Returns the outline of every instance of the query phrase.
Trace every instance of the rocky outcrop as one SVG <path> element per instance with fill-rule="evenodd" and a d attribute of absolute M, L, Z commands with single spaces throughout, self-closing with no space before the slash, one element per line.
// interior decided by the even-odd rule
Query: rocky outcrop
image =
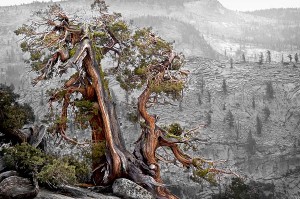
<path fill-rule="evenodd" d="M 24 199 L 24 198 L 28 199 L 32 199 L 36 197 L 39 189 L 37 185 L 31 182 L 31 180 L 17 176 L 11 176 L 7 178 L 6 178 L 1 182 L 0 183 L 0 198 L 11 199 Z"/>
<path fill-rule="evenodd" d="M 115 181 L 112 187 L 113 189 L 113 193 L 123 198 L 130 199 L 154 199 L 154 196 L 149 192 L 145 189 L 137 184 L 127 179 L 121 178 Z"/>

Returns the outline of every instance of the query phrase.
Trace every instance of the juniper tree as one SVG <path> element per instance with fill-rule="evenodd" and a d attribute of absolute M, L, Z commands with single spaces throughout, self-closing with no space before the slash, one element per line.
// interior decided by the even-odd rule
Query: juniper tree
<path fill-rule="evenodd" d="M 182 132 L 182 137 L 170 137 L 168 132 L 156 124 L 157 116 L 148 112 L 148 106 L 158 103 L 159 97 L 165 94 L 173 99 L 180 99 L 186 80 L 187 72 L 182 69 L 184 55 L 174 52 L 172 45 L 153 33 L 150 28 L 132 29 L 122 18 L 119 13 L 109 13 L 106 4 L 100 0 L 95 0 L 91 7 L 98 13 L 95 17 L 89 19 L 71 15 L 67 15 L 59 5 L 55 4 L 51 6 L 46 10 L 36 12 L 31 24 L 20 27 L 15 33 L 24 37 L 21 47 L 23 51 L 30 53 L 30 62 L 32 69 L 37 72 L 37 77 L 31 82 L 35 85 L 44 80 L 64 74 L 67 78 L 63 86 L 56 89 L 50 94 L 50 103 L 61 103 L 60 115 L 54 124 L 53 131 L 69 142 L 78 144 L 78 142 L 68 137 L 67 132 L 68 110 L 76 110 L 75 122 L 91 128 L 91 141 L 94 147 L 93 152 L 97 152 L 97 145 L 105 146 L 106 153 L 93 158 L 93 168 L 92 181 L 97 185 L 109 185 L 117 178 L 126 177 L 142 185 L 158 198 L 177 198 L 164 186 L 160 174 L 159 158 L 157 158 L 157 148 L 170 148 L 174 156 L 183 166 L 196 168 L 194 174 L 203 178 L 212 180 L 213 173 L 233 173 L 216 169 L 214 163 L 198 157 L 193 158 L 180 150 L 179 143 L 186 143 L 190 140 Z M 109 83 L 106 77 L 109 75 L 116 78 L 122 88 L 128 93 L 140 88 L 140 94 L 136 105 L 142 130 L 141 134 L 135 144 L 134 153 L 128 151 L 123 140 L 114 103 L 111 96 Z M 104 59 L 112 60 L 116 64 L 106 71 L 102 70 L 107 63 Z"/>

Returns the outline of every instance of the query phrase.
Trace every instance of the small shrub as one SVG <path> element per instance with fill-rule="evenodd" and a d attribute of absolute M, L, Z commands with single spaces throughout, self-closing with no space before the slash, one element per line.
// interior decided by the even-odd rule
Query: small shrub
<path fill-rule="evenodd" d="M 75 184 L 76 180 L 75 170 L 75 166 L 72 166 L 67 163 L 69 162 L 65 162 L 59 159 L 54 159 L 51 163 L 44 166 L 37 176 L 39 182 L 43 184 L 47 184 L 49 186 L 53 188 L 55 188 L 59 185 L 66 184 Z"/>
<path fill-rule="evenodd" d="M 79 161 L 73 156 L 65 156 L 67 157 L 63 157 L 62 160 L 63 162 L 67 162 L 70 166 L 74 166 L 75 168 L 75 172 L 76 180 L 77 182 L 81 182 L 86 183 L 84 182 L 89 182 L 91 176 L 91 171 L 90 162 L 88 161 Z"/>
<path fill-rule="evenodd" d="M 32 172 L 33 171 L 41 169 L 42 167 L 46 162 L 46 156 L 41 150 L 37 149 L 26 143 L 22 143 L 22 144 L 11 147 L 4 149 L 4 161 L 8 168 L 14 170 L 20 171 L 21 173 L 28 174 Z"/>
<path fill-rule="evenodd" d="M 169 133 L 176 136 L 181 136 L 182 132 L 183 134 L 183 128 L 179 125 L 181 124 L 175 123 L 171 124 L 168 128 L 168 133 Z"/>
<path fill-rule="evenodd" d="M 70 156 L 61 158 L 57 158 L 51 155 L 45 154 L 41 150 L 37 149 L 26 143 L 22 143 L 13 147 L 5 148 L 3 151 L 4 157 L 4 161 L 8 169 L 15 170 L 27 176 L 31 175 L 33 173 L 37 173 L 38 181 L 43 184 L 54 188 L 61 184 L 73 184 L 76 182 L 89 182 L 91 170 L 87 161 L 80 161 L 74 157 Z M 97 150 L 98 155 L 103 152 Z"/>

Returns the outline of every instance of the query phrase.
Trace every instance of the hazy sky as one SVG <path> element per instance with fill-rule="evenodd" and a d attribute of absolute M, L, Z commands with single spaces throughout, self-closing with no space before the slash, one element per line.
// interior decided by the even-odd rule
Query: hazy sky
<path fill-rule="evenodd" d="M 19 5 L 23 3 L 30 3 L 34 1 L 35 1 L 37 0 L 0 0 L 0 6 L 6 6 L 15 5 Z M 38 1 L 42 1 L 46 2 L 47 1 L 52 1 L 50 0 L 38 0 Z M 53 2 L 55 1 L 59 1 L 57 0 L 52 0 Z"/>
<path fill-rule="evenodd" d="M 287 8 L 291 8 L 300 7 L 300 0 L 219 0 L 225 7 L 234 10 L 238 10 L 243 11 L 254 10 L 272 8 L 283 8 L 281 7 Z"/>
<path fill-rule="evenodd" d="M 291 7 L 296 7 L 300 8 L 300 0 L 219 0 L 224 6 L 230 9 L 243 11 L 250 10 L 263 9 L 270 8 Z M 29 3 L 33 1 L 34 0 L 0 0 L 0 6 L 17 5 L 15 4 Z M 49 0 L 43 0 L 44 1 L 51 1 Z M 56 1 L 58 0 L 54 0 L 52 1 Z M 39 1 L 43 1 L 41 0 L 39 0 Z"/>

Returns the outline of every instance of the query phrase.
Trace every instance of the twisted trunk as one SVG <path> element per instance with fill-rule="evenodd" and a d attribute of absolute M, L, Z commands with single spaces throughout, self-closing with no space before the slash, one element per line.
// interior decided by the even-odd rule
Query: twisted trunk
<path fill-rule="evenodd" d="M 149 132 L 144 131 L 142 135 L 143 137 L 137 145 L 136 151 L 142 152 L 133 154 L 126 150 L 125 144 L 121 134 L 120 128 L 115 109 L 115 106 L 110 97 L 102 82 L 98 65 L 95 61 L 91 45 L 89 40 L 85 38 L 82 42 L 81 52 L 77 54 L 85 54 L 82 64 L 86 72 L 95 95 L 88 96 L 93 99 L 99 109 L 98 113 L 91 118 L 90 123 L 92 130 L 92 138 L 94 143 L 105 141 L 107 150 L 104 156 L 97 160 L 93 160 L 93 181 L 97 184 L 102 185 L 111 183 L 116 179 L 122 177 L 128 178 L 143 186 L 159 198 L 178 198 L 171 194 L 168 190 L 162 187 L 162 183 L 159 166 L 155 157 L 155 152 L 158 146 L 158 139 L 160 135 L 159 131 L 155 131 L 155 118 L 147 113 L 146 109 L 146 104 L 151 92 L 149 88 L 145 89 L 145 90 L 139 99 L 139 110 L 149 127 Z"/>

